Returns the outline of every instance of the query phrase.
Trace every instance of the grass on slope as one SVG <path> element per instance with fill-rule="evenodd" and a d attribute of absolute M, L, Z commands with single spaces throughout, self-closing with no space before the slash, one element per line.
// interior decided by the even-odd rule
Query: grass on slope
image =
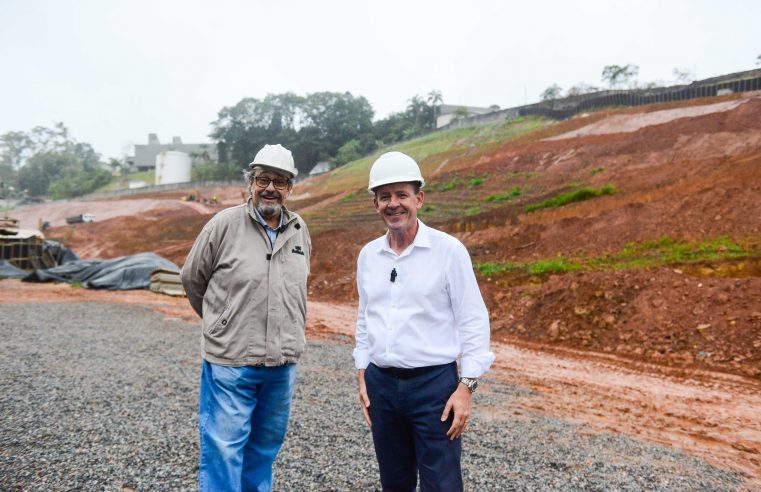
<path fill-rule="evenodd" d="M 477 271 L 484 276 L 514 272 L 521 272 L 536 275 L 547 273 L 561 273 L 580 270 L 585 271 L 596 271 L 634 269 L 686 265 L 708 261 L 719 261 L 755 257 L 761 255 L 761 237 L 737 241 L 721 236 L 701 242 L 691 242 L 679 241 L 665 236 L 660 239 L 626 244 L 622 251 L 617 254 L 575 258 L 558 257 L 523 263 L 519 262 L 484 262 L 474 264 Z"/>
<path fill-rule="evenodd" d="M 511 120 L 503 123 L 496 123 L 432 133 L 409 141 L 397 143 L 378 151 L 374 154 L 349 163 L 333 171 L 326 184 L 325 192 L 334 193 L 362 188 L 366 185 L 370 166 L 378 156 L 391 150 L 401 151 L 416 159 L 421 166 L 424 176 L 429 177 L 440 163 L 434 160 L 426 162 L 428 158 L 442 153 L 456 151 L 468 151 L 472 146 L 479 147 L 493 143 L 503 142 L 544 127 L 549 124 L 550 120 L 534 117 L 528 117 Z"/>
<path fill-rule="evenodd" d="M 141 172 L 131 173 L 125 176 L 120 176 L 112 177 L 111 181 L 105 185 L 94 191 L 97 192 L 104 192 L 125 189 L 127 185 L 128 181 L 144 181 L 149 186 L 154 185 L 155 175 L 155 171 L 145 171 Z"/>
<path fill-rule="evenodd" d="M 550 199 L 544 201 L 540 203 L 527 206 L 526 211 L 531 212 L 542 209 L 559 207 L 567 204 L 586 200 L 605 195 L 611 195 L 615 193 L 615 188 L 612 184 L 608 184 L 597 190 L 585 187 L 575 191 L 560 194 Z"/>

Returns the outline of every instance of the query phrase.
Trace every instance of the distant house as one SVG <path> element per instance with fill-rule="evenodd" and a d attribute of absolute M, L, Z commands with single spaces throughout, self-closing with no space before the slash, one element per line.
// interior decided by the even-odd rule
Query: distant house
<path fill-rule="evenodd" d="M 436 128 L 440 128 L 448 124 L 457 117 L 465 117 L 489 113 L 495 111 L 495 108 L 491 107 L 487 108 L 477 107 L 442 104 L 437 109 Z"/>
<path fill-rule="evenodd" d="M 128 158 L 127 162 L 132 170 L 141 171 L 151 171 L 155 169 L 156 161 L 156 156 L 163 151 L 179 151 L 190 155 L 193 164 L 218 161 L 218 152 L 217 145 L 212 143 L 202 144 L 184 144 L 179 136 L 174 136 L 171 143 L 161 144 L 156 134 L 150 133 L 148 136 L 148 145 L 136 144 L 134 147 L 134 156 Z"/>

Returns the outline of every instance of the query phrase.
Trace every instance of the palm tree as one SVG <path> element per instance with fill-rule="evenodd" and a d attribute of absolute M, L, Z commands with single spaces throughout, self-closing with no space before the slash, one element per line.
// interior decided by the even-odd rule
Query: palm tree
<path fill-rule="evenodd" d="M 441 91 L 437 90 L 433 90 L 427 94 L 427 99 L 428 103 L 432 106 L 433 110 L 433 120 L 430 128 L 436 129 L 437 110 L 443 101 L 443 97 Z"/>

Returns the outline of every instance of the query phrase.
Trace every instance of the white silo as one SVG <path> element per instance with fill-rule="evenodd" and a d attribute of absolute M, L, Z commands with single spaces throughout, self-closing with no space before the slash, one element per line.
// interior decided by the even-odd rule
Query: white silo
<path fill-rule="evenodd" d="M 156 156 L 155 181 L 156 185 L 164 184 L 190 182 L 191 180 L 191 171 L 192 165 L 190 156 L 185 153 L 177 151 L 162 151 Z"/>

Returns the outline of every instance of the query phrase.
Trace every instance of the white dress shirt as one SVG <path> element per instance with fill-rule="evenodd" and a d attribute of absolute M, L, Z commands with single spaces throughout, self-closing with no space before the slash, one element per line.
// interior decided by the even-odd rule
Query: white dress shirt
<path fill-rule="evenodd" d="M 380 367 L 411 368 L 451 363 L 461 355 L 461 376 L 476 378 L 488 370 L 495 357 L 489 349 L 490 331 L 488 313 L 480 293 L 469 254 L 463 244 L 450 235 L 429 227 L 418 221 L 419 228 L 412 244 L 399 255 L 392 250 L 385 235 L 367 244 L 359 254 L 357 272 L 359 303 L 356 331 L 356 346 L 353 352 L 356 369 L 365 369 L 371 362 Z M 397 273 L 391 281 L 392 269 Z"/>

